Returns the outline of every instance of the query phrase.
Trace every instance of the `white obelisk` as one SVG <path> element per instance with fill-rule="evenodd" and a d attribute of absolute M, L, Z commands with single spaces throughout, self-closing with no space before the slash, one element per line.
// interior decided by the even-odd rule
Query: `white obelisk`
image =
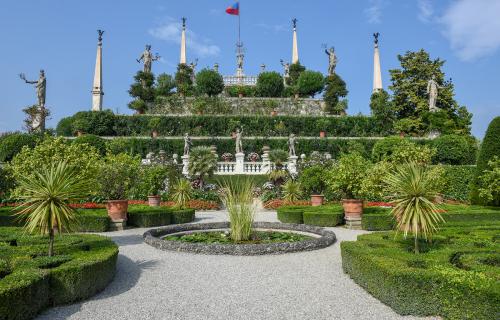
<path fill-rule="evenodd" d="M 187 59 L 186 58 L 186 18 L 183 17 L 182 20 L 182 28 L 181 39 L 180 58 L 180 64 L 186 64 Z"/>
<path fill-rule="evenodd" d="M 102 36 L 105 31 L 98 30 L 99 37 L 98 38 L 98 43 L 96 61 L 94 79 L 93 83 L 92 96 L 92 111 L 102 111 L 103 99 L 104 91 L 103 93 L 102 78 Z"/>
<path fill-rule="evenodd" d="M 374 60 L 374 65 L 373 86 L 373 92 L 376 92 L 383 89 L 381 70 L 380 58 L 379 47 L 378 41 L 379 33 L 375 33 L 377 34 L 374 34 L 375 39 Z"/>
<path fill-rule="evenodd" d="M 297 39 L 297 34 L 296 25 L 298 20 L 294 18 L 292 21 L 293 25 L 293 38 L 292 57 L 292 64 L 295 64 L 299 62 L 299 57 Z"/>

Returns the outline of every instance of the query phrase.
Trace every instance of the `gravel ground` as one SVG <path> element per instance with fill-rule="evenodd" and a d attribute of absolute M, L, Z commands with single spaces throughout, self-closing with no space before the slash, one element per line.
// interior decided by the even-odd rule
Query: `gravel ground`
<path fill-rule="evenodd" d="M 37 318 L 52 320 L 61 319 L 121 319 L 191 319 L 318 319 L 418 319 L 413 317 L 402 317 L 374 298 L 356 284 L 342 271 L 339 241 L 353 240 L 364 231 L 355 231 L 342 228 L 329 228 L 336 233 L 339 242 L 327 248 L 309 252 L 249 257 L 227 256 L 213 256 L 161 251 L 143 243 L 142 234 L 146 229 L 135 229 L 118 232 L 106 233 L 121 247 L 115 280 L 103 292 L 84 302 L 49 309 Z M 197 212 L 197 222 L 226 221 L 226 213 L 220 212 Z M 257 221 L 277 221 L 275 212 L 264 212 L 257 215 Z"/>

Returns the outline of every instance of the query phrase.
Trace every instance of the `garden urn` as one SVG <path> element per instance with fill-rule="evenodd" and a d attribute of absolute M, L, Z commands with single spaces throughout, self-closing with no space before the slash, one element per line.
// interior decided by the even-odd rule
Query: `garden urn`
<path fill-rule="evenodd" d="M 363 200 L 355 199 L 344 199 L 343 198 L 342 203 L 344 210 L 346 220 L 360 220 L 363 212 Z"/>
<path fill-rule="evenodd" d="M 160 196 L 156 195 L 151 195 L 149 196 L 148 197 L 148 205 L 151 207 L 156 207 L 160 206 L 161 198 Z"/>
<path fill-rule="evenodd" d="M 326 132 L 324 131 L 320 131 L 319 136 L 320 134 L 320 138 L 325 138 L 326 134 Z"/>
<path fill-rule="evenodd" d="M 324 201 L 324 195 L 311 195 L 311 205 L 314 207 L 323 205 Z"/>
<path fill-rule="evenodd" d="M 120 222 L 127 221 L 128 201 L 129 200 L 108 200 L 106 203 L 106 207 L 108 214 L 108 215 L 112 221 L 113 222 Z"/>
<path fill-rule="evenodd" d="M 156 138 L 160 135 L 159 134 L 157 130 L 153 130 L 152 133 L 152 138 Z"/>

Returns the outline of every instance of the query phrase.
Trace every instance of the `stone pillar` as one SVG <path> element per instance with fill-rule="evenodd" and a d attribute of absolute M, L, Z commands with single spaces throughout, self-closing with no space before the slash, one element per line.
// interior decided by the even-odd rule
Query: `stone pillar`
<path fill-rule="evenodd" d="M 288 160 L 288 169 L 289 173 L 293 175 L 297 174 L 297 164 L 298 156 L 290 156 Z"/>
<path fill-rule="evenodd" d="M 102 78 L 102 34 L 99 30 L 99 36 L 98 43 L 96 60 L 94 77 L 92 93 L 92 111 L 102 111 L 103 99 L 104 91 L 103 93 Z"/>
<path fill-rule="evenodd" d="M 244 160 L 245 154 L 243 153 L 236 153 L 235 157 L 236 159 L 235 171 L 234 174 L 244 174 Z"/>
<path fill-rule="evenodd" d="M 182 28 L 181 39 L 180 58 L 180 64 L 185 64 L 187 63 L 186 54 L 186 18 L 182 18 Z"/>
<path fill-rule="evenodd" d="M 187 177 L 189 174 L 189 168 L 188 170 L 189 163 L 189 155 L 185 155 L 181 157 L 183 165 L 182 172 L 183 175 Z"/>
<path fill-rule="evenodd" d="M 299 58 L 298 47 L 297 38 L 296 21 L 298 20 L 294 19 L 293 33 L 293 37 L 292 56 L 292 64 L 295 64 L 299 62 Z"/>
<path fill-rule="evenodd" d="M 269 156 L 269 147 L 264 147 L 263 149 L 263 153 L 261 157 L 262 159 L 262 174 L 267 174 L 271 172 L 271 164 Z"/>
<path fill-rule="evenodd" d="M 374 60 L 374 65 L 373 86 L 373 92 L 376 92 L 383 89 L 381 71 L 380 56 L 378 43 L 375 43 Z"/>

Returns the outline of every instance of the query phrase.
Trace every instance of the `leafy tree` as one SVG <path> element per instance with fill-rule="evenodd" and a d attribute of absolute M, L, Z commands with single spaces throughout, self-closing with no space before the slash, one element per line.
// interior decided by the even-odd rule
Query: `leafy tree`
<path fill-rule="evenodd" d="M 144 113 L 151 105 L 154 101 L 156 92 L 154 86 L 155 82 L 155 78 L 152 73 L 148 72 L 139 71 L 134 77 L 135 82 L 131 86 L 129 90 L 129 95 L 135 99 L 128 104 L 129 108 L 135 110 L 139 113 Z"/>
<path fill-rule="evenodd" d="M 297 85 L 298 80 L 302 72 L 303 72 L 307 69 L 299 63 L 301 62 L 296 62 L 298 63 L 291 64 L 290 67 L 289 72 L 289 76 L 287 79 L 287 85 L 292 87 Z"/>
<path fill-rule="evenodd" d="M 444 133 L 469 133 L 471 116 L 467 111 L 465 107 L 460 107 L 454 98 L 454 86 L 451 79 L 445 81 L 445 74 L 441 69 L 446 61 L 439 59 L 431 59 L 429 54 L 423 50 L 415 52 L 408 51 L 406 54 L 397 56 L 401 65 L 401 69 L 396 69 L 390 70 L 392 84 L 389 88 L 393 91 L 394 110 L 398 119 L 409 118 L 416 119 L 420 119 L 425 122 L 423 128 L 415 128 L 415 130 L 420 130 L 419 134 L 434 129 L 438 129 Z M 442 112 L 430 116 L 427 89 L 428 81 L 434 77 L 440 88 L 436 105 Z M 446 126 L 442 125 L 446 122 Z"/>
<path fill-rule="evenodd" d="M 324 79 L 323 75 L 319 72 L 311 71 L 308 70 L 301 73 L 297 81 L 297 85 L 299 94 L 305 96 L 313 96 L 322 91 L 324 87 Z"/>
<path fill-rule="evenodd" d="M 193 69 L 189 66 L 185 64 L 179 64 L 177 68 L 177 71 L 175 75 L 175 81 L 178 93 L 184 96 L 186 96 L 192 93 L 193 89 Z"/>
<path fill-rule="evenodd" d="M 283 93 L 284 88 L 284 84 L 282 76 L 277 72 L 261 72 L 258 77 L 256 88 L 258 95 L 262 97 L 281 97 Z"/>
<path fill-rule="evenodd" d="M 326 83 L 324 96 L 324 100 L 326 105 L 326 111 L 331 114 L 335 114 L 339 115 L 346 111 L 338 109 L 339 103 L 340 98 L 343 98 L 347 96 L 348 92 L 347 87 L 346 89 L 346 84 L 339 75 L 334 74 L 327 77 L 325 81 Z"/>
<path fill-rule="evenodd" d="M 224 88 L 224 82 L 222 76 L 217 72 L 211 69 L 205 68 L 199 72 L 196 76 L 196 85 L 197 91 L 201 94 L 205 94 L 210 97 L 218 95 L 223 92 Z"/>
<path fill-rule="evenodd" d="M 396 115 L 392 101 L 390 96 L 386 91 L 382 89 L 374 92 L 371 97 L 370 105 L 372 116 L 376 119 L 377 125 L 381 129 L 383 133 L 388 133 L 392 131 L 393 123 L 396 119 Z"/>
<path fill-rule="evenodd" d="M 140 157 L 122 153 L 116 155 L 108 154 L 101 163 L 98 169 L 97 178 L 98 183 L 97 186 L 98 192 L 101 197 L 108 200 L 127 200 L 129 197 L 132 190 L 138 185 L 140 168 Z"/>
<path fill-rule="evenodd" d="M 350 154 L 343 154 L 338 161 L 325 175 L 325 182 L 329 189 L 334 193 L 339 193 L 345 199 L 359 199 L 363 196 L 362 191 L 362 184 L 371 165 L 369 161 L 357 153 Z"/>
<path fill-rule="evenodd" d="M 492 160 L 488 162 L 488 167 L 491 169 L 483 171 L 483 174 L 479 177 L 479 181 L 481 186 L 479 190 L 479 195 L 481 199 L 488 203 L 492 204 L 496 206 L 500 206 L 500 159 L 498 156 L 494 156 Z"/>
<path fill-rule="evenodd" d="M 325 178 L 326 172 L 326 168 L 321 165 L 314 165 L 304 169 L 299 176 L 299 181 L 302 188 L 307 195 L 322 195 L 326 188 Z"/>
<path fill-rule="evenodd" d="M 14 156 L 18 154 L 22 149 L 25 145 L 26 146 L 33 148 L 41 138 L 36 135 L 27 134 L 23 133 L 17 132 L 15 133 L 7 134 L 0 137 L 0 162 L 8 162 L 12 160 Z"/>
<path fill-rule="evenodd" d="M 54 252 L 54 228 L 60 232 L 73 230 L 76 224 L 78 223 L 74 209 L 69 205 L 73 202 L 84 199 L 89 195 L 90 187 L 87 179 L 80 179 L 78 170 L 64 162 L 55 162 L 49 167 L 43 166 L 39 168 L 31 175 L 24 175 L 18 178 L 18 182 L 20 195 L 19 198 L 24 202 L 23 209 L 17 214 L 22 217 L 26 217 L 26 230 L 31 233 L 39 233 L 43 235 L 49 234 L 49 242 L 48 257 L 53 256 Z"/>
<path fill-rule="evenodd" d="M 163 73 L 158 76 L 157 79 L 155 87 L 155 96 L 158 97 L 167 97 L 172 95 L 176 85 L 175 81 L 171 75 Z"/>
<path fill-rule="evenodd" d="M 209 147 L 200 146 L 192 149 L 190 153 L 189 165 L 188 167 L 189 175 L 199 181 L 199 185 L 203 187 L 204 181 L 207 177 L 211 177 L 214 173 L 217 167 L 217 160 L 216 156 Z"/>

